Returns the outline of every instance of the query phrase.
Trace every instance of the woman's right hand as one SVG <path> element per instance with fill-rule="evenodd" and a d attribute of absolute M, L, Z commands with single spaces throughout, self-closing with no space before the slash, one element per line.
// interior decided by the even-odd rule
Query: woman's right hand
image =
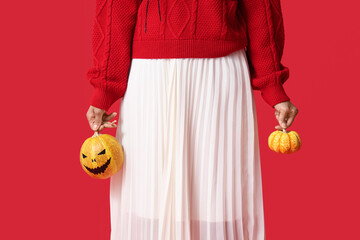
<path fill-rule="evenodd" d="M 280 130 L 285 129 L 291 126 L 293 122 L 299 111 L 297 107 L 293 105 L 290 101 L 286 101 L 277 104 L 273 107 L 276 109 L 275 114 L 275 116 L 279 123 L 280 124 L 274 127 L 278 130 Z"/>
<path fill-rule="evenodd" d="M 112 114 L 107 114 L 105 110 L 98 108 L 95 107 L 90 105 L 90 106 L 87 112 L 86 116 L 88 120 L 90 127 L 93 131 L 97 131 L 99 132 L 103 130 L 105 128 L 113 128 L 117 127 L 116 122 L 115 124 L 116 120 L 115 120 L 111 123 L 110 120 L 114 118 L 117 114 L 116 112 L 110 113 Z"/>

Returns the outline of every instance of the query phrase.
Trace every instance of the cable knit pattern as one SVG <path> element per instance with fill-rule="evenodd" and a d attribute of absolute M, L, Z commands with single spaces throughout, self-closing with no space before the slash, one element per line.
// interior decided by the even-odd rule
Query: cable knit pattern
<path fill-rule="evenodd" d="M 260 90 L 262 96 L 267 103 L 273 107 L 276 104 L 290 99 L 283 89 L 283 84 L 289 77 L 289 69 L 282 65 L 281 61 L 284 45 L 284 31 L 283 20 L 281 10 L 280 0 L 242 0 L 239 8 L 246 21 L 246 25 L 248 29 L 248 35 L 249 43 L 247 47 L 247 52 L 252 80 L 252 86 L 254 90 Z"/>
<path fill-rule="evenodd" d="M 123 1 L 117 0 L 96 0 L 96 11 L 93 30 L 93 42 L 94 64 L 87 72 L 87 76 L 90 82 L 95 88 L 93 95 L 89 104 L 107 111 L 113 103 L 124 95 L 127 85 L 127 80 L 131 58 L 131 44 L 137 17 L 137 12 L 140 0 Z"/>
<path fill-rule="evenodd" d="M 93 45 L 94 65 L 88 70 L 87 75 L 90 82 L 95 88 L 90 104 L 107 111 L 113 103 L 125 94 L 132 58 L 210 58 L 224 56 L 245 47 L 248 60 L 252 86 L 254 90 L 260 90 L 262 98 L 272 107 L 276 104 L 290 99 L 282 86 L 289 77 L 289 69 L 281 63 L 284 46 L 284 27 L 281 9 L 280 0 L 134 0 L 96 0 L 96 9 L 93 32 Z"/>
<path fill-rule="evenodd" d="M 174 1 L 172 5 L 170 6 L 168 14 L 167 21 L 169 28 L 174 35 L 175 38 L 179 38 L 182 32 L 185 28 L 187 24 L 190 20 L 190 11 L 185 1 L 183 0 L 176 0 L 178 1 Z"/>

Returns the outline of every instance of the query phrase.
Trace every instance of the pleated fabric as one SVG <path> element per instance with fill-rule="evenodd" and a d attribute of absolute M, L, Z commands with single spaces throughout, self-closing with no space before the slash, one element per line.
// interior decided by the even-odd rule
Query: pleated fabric
<path fill-rule="evenodd" d="M 111 177 L 110 188 L 111 240 L 265 240 L 261 170 L 255 102 L 250 82 L 249 70 L 245 50 L 241 49 L 226 56 L 211 58 L 132 59 L 128 81 L 127 91 L 121 100 L 119 122 L 116 135 L 124 150 L 124 162 L 120 171 Z"/>

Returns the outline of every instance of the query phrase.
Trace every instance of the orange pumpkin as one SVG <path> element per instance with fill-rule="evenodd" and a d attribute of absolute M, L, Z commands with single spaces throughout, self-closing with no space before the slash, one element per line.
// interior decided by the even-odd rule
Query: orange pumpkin
<path fill-rule="evenodd" d="M 116 138 L 108 134 L 100 134 L 96 131 L 93 136 L 85 140 L 81 148 L 80 155 L 80 162 L 83 169 L 87 174 L 94 178 L 99 179 L 104 179 L 108 178 L 112 176 L 119 171 L 122 166 L 123 162 L 123 149 L 122 147 Z"/>
<path fill-rule="evenodd" d="M 277 130 L 271 133 L 268 139 L 268 144 L 270 149 L 278 153 L 289 154 L 289 153 L 293 153 L 297 151 L 301 148 L 302 143 L 300 138 L 297 132 L 293 131 L 291 131 L 287 132 L 284 128 L 283 131 L 279 130 Z"/>

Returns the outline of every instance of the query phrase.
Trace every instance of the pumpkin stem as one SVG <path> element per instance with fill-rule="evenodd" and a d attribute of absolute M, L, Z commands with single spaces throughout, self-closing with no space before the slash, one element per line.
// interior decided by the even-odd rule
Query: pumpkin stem
<path fill-rule="evenodd" d="M 95 137 L 99 136 L 99 133 L 97 129 L 94 133 L 93 137 Z"/>
<path fill-rule="evenodd" d="M 286 129 L 283 129 L 283 133 L 287 133 Z"/>

